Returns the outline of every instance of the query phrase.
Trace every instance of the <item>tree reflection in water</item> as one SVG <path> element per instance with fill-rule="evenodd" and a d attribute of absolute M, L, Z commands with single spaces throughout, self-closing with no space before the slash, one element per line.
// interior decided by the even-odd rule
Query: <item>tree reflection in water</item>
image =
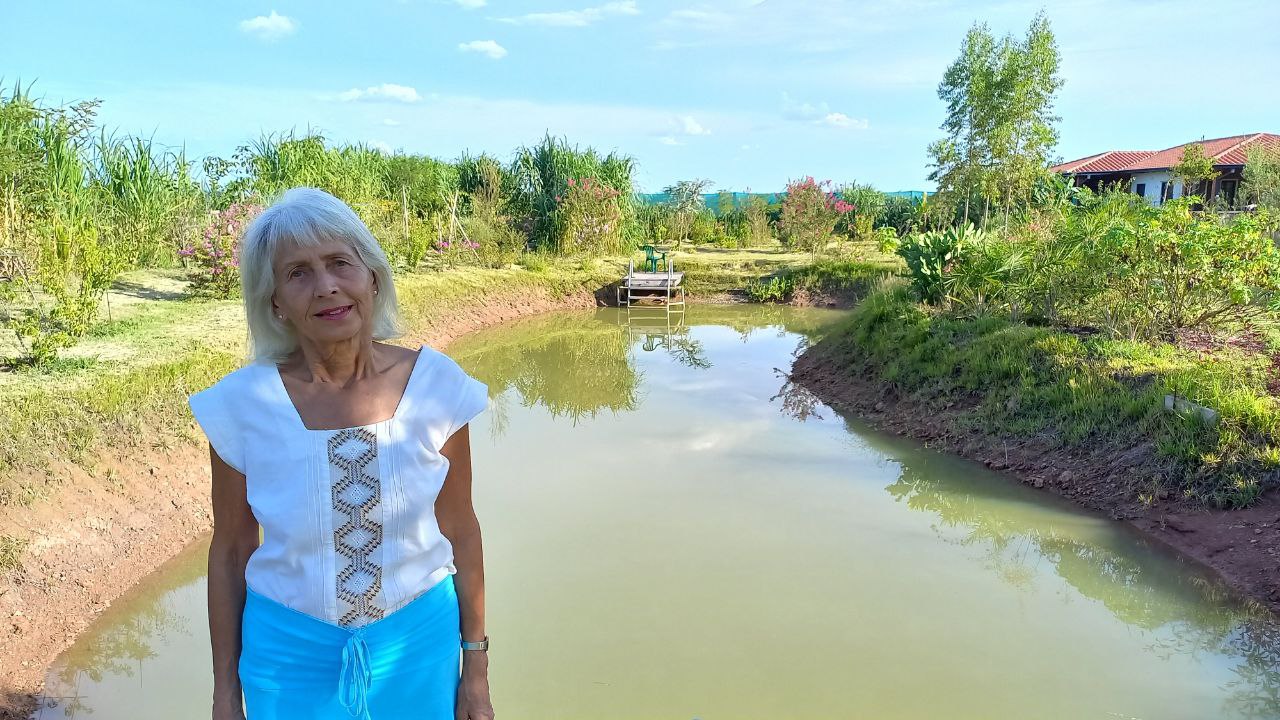
<path fill-rule="evenodd" d="M 1253 602 L 1239 600 L 1220 583 L 1186 567 L 1170 572 L 1171 557 L 1148 548 L 1146 552 L 1128 553 L 1082 538 L 1074 527 L 1054 523 L 1055 513 L 1010 510 L 1010 506 L 1034 509 L 1050 499 L 1032 495 L 1033 491 L 977 470 L 961 471 L 955 459 L 924 452 L 910 440 L 880 433 L 845 418 L 846 430 L 900 465 L 900 476 L 884 489 L 910 509 L 934 514 L 942 525 L 933 527 L 941 540 L 982 549 L 986 566 L 1002 579 L 1023 591 L 1032 589 L 1039 570 L 1046 565 L 1081 595 L 1101 603 L 1116 619 L 1147 632 L 1151 649 L 1161 656 L 1183 655 L 1194 658 L 1216 654 L 1238 659 L 1233 679 L 1225 684 L 1225 709 L 1245 718 L 1280 718 L 1280 626 L 1266 609 Z M 775 399 L 782 398 L 782 411 L 801 421 L 816 415 L 819 399 L 780 370 L 784 382 Z M 963 530 L 960 538 L 942 528 Z"/>
<path fill-rule="evenodd" d="M 627 338 L 617 325 L 598 316 L 585 318 L 579 313 L 556 313 L 529 319 L 461 339 L 449 347 L 449 354 L 471 374 L 489 386 L 491 396 L 498 399 L 512 388 L 524 407 L 542 406 L 555 418 L 568 418 L 575 423 L 585 417 L 594 417 L 602 411 L 622 412 L 635 410 L 639 401 L 640 373 L 633 367 L 627 351 Z M 507 412 L 501 401 L 496 401 L 492 427 L 499 435 L 505 431 Z"/>
<path fill-rule="evenodd" d="M 143 661 L 156 658 L 155 644 L 167 638 L 190 634 L 191 619 L 174 609 L 167 600 L 175 591 L 201 581 L 205 574 L 208 542 L 206 537 L 193 543 L 109 607 L 77 640 L 75 645 L 52 663 L 39 704 L 42 709 L 36 717 L 42 720 L 55 711 L 68 718 L 94 713 L 89 699 L 79 694 L 83 679 L 99 685 L 109 676 L 134 677 L 141 674 Z"/>
<path fill-rule="evenodd" d="M 1218 654 L 1241 659 L 1233 669 L 1236 678 L 1225 685 L 1228 708 L 1243 717 L 1274 718 L 1280 711 L 1280 631 L 1263 608 L 1236 600 L 1219 582 L 1209 580 L 1187 567 L 1170 573 L 1171 558 L 1154 550 L 1133 554 L 1079 537 L 1072 527 L 1055 525 L 1052 514 L 1002 510 L 1011 504 L 1034 503 L 1024 488 L 1005 484 L 998 478 L 955 475 L 931 464 L 926 456 L 918 466 L 910 453 L 895 452 L 902 474 L 885 489 L 906 507 L 935 515 L 944 527 L 965 530 L 958 543 L 983 549 L 990 569 L 1019 588 L 1028 588 L 1044 564 L 1082 596 L 1097 601 L 1125 624 L 1147 631 L 1152 649 L 1162 656 L 1181 655 L 1198 658 L 1205 654 Z M 934 527 L 944 542 L 955 542 L 952 535 Z"/>

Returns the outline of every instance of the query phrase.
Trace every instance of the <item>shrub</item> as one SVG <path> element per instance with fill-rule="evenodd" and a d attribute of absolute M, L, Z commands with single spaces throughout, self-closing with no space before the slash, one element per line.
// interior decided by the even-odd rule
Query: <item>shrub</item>
<path fill-rule="evenodd" d="M 788 275 L 770 277 L 766 282 L 755 278 L 747 284 L 745 291 L 751 301 L 760 303 L 767 302 L 784 302 L 793 294 L 795 287 L 795 279 Z"/>
<path fill-rule="evenodd" d="M 505 267 L 517 261 L 524 249 L 527 241 L 525 236 L 499 219 L 488 219 L 476 216 L 472 216 L 463 221 L 468 237 L 475 243 L 475 256 L 481 264 L 487 267 Z"/>
<path fill-rule="evenodd" d="M 569 180 L 586 178 L 617 193 L 614 203 L 619 215 L 618 227 L 604 238 L 617 244 L 606 249 L 615 253 L 626 248 L 622 238 L 635 239 L 638 229 L 634 227 L 633 177 L 635 164 L 632 158 L 611 153 L 602 157 L 592 148 L 580 149 L 564 140 L 547 135 L 538 145 L 518 149 L 507 174 L 510 184 L 509 212 L 518 220 L 517 225 L 529 236 L 533 247 L 553 251 L 565 251 L 574 249 L 559 244 L 576 236 L 580 229 L 566 226 L 582 220 L 561 212 L 562 199 L 570 194 Z"/>
<path fill-rule="evenodd" d="M 836 225 L 842 216 L 853 211 L 854 207 L 829 190 L 830 181 L 816 182 L 811 176 L 802 181 L 794 181 L 788 184 L 782 205 L 779 226 L 783 241 L 791 247 L 809 251 L 815 254 L 821 251 L 829 240 Z"/>
<path fill-rule="evenodd" d="M 854 183 L 840 190 L 840 197 L 848 204 L 853 206 L 853 210 L 845 215 L 843 224 L 848 225 L 843 230 L 851 237 L 858 240 L 870 240 L 875 227 L 885 209 L 887 196 L 870 185 L 862 185 Z"/>
<path fill-rule="evenodd" d="M 563 196 L 556 196 L 557 207 L 556 211 L 560 218 L 561 237 L 558 246 L 562 251 L 600 253 L 616 250 L 620 245 L 620 235 L 622 223 L 622 213 L 619 203 L 620 191 L 589 177 L 567 179 L 568 188 Z"/>
<path fill-rule="evenodd" d="M 904 235 L 912 231 L 918 223 L 917 221 L 923 206 L 922 202 L 908 197 L 892 195 L 886 195 L 884 207 L 881 212 L 876 223 L 877 228 L 891 227 L 895 229 L 899 235 Z"/>
<path fill-rule="evenodd" d="M 688 240 L 693 244 L 720 244 L 721 238 L 724 233 L 723 228 L 714 215 L 708 209 L 690 216 L 690 223 L 688 227 Z"/>
<path fill-rule="evenodd" d="M 1243 321 L 1265 312 L 1280 292 L 1280 251 L 1262 229 L 1269 222 L 1264 213 L 1242 216 L 1230 224 L 1221 224 L 1216 217 L 1191 213 L 1194 197 L 1175 200 L 1149 212 L 1142 222 L 1124 226 L 1106 236 L 1103 249 L 1110 257 L 1109 283 L 1135 335 L 1150 337 L 1167 335 L 1181 328 L 1219 327 L 1226 323 Z"/>
<path fill-rule="evenodd" d="M 876 229 L 874 237 L 880 252 L 888 254 L 896 254 L 900 242 L 897 230 L 893 227 L 889 226 L 883 226 Z"/>
<path fill-rule="evenodd" d="M 948 297 L 949 283 L 948 278 L 967 243 L 979 242 L 985 239 L 985 233 L 969 225 L 962 227 L 954 227 L 943 230 L 914 233 L 903 240 L 897 252 L 906 262 L 911 273 L 913 285 L 920 298 L 931 304 L 940 304 Z"/>
<path fill-rule="evenodd" d="M 179 255 L 196 265 L 190 275 L 193 290 L 220 298 L 228 298 L 234 296 L 240 286 L 239 263 L 240 238 L 248 222 L 262 210 L 261 205 L 233 203 L 227 209 L 211 212 L 209 222 L 204 229 L 201 240 L 180 248 Z"/>

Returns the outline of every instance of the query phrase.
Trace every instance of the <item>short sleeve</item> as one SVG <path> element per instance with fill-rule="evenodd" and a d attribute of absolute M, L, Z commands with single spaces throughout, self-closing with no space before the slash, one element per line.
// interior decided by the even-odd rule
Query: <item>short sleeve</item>
<path fill-rule="evenodd" d="M 477 380 L 458 367 L 459 379 L 457 391 L 458 397 L 453 411 L 450 415 L 445 438 L 449 438 L 488 407 L 488 390 L 487 385 Z"/>
<path fill-rule="evenodd" d="M 222 460 L 242 474 L 246 473 L 245 451 L 241 432 L 225 401 L 222 388 L 217 385 L 189 396 L 188 403 L 194 417 L 204 432 L 214 450 Z"/>

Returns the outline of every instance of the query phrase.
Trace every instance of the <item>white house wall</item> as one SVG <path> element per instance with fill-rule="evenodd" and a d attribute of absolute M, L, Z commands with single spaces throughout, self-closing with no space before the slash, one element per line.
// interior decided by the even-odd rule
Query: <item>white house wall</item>
<path fill-rule="evenodd" d="M 1170 198 L 1180 197 L 1182 193 L 1182 184 L 1180 180 L 1174 180 L 1170 171 L 1163 170 L 1137 173 L 1133 175 L 1130 189 L 1135 193 L 1137 184 L 1145 184 L 1143 195 L 1151 205 L 1156 205 L 1160 203 L 1160 191 L 1162 182 L 1173 182 L 1173 190 Z"/>

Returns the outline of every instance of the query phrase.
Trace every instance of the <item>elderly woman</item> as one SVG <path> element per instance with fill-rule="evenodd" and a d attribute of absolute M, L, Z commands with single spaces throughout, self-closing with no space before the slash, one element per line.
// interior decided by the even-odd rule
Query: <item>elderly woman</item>
<path fill-rule="evenodd" d="M 487 389 L 446 356 L 424 344 L 416 351 L 380 342 L 401 335 L 390 265 L 374 237 L 347 204 L 320 190 L 299 187 L 288 192 L 247 226 L 239 258 L 253 361 L 189 398 L 191 410 L 210 442 L 214 531 L 209 556 L 208 601 L 214 675 L 213 720 L 321 720 L 331 718 L 461 720 L 494 718 L 489 697 L 481 533 L 472 503 L 468 422 L 487 406 Z"/>

